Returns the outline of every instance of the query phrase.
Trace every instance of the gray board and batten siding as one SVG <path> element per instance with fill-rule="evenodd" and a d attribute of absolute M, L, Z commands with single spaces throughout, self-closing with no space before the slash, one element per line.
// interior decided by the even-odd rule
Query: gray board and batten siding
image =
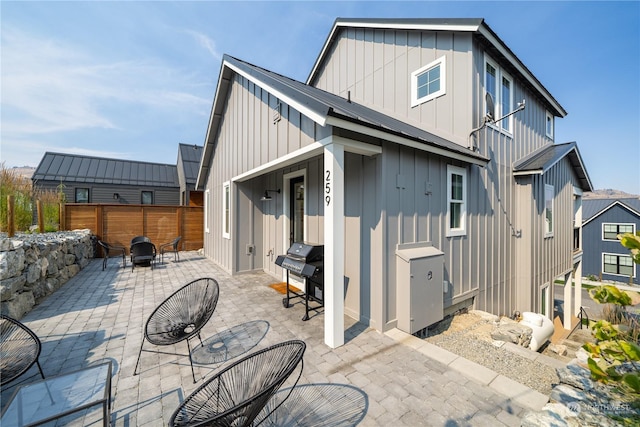
<path fill-rule="evenodd" d="M 74 202 L 76 188 L 89 188 L 90 203 L 116 203 L 137 204 L 141 203 L 141 191 L 153 191 L 154 204 L 179 205 L 179 185 L 176 165 L 113 159 L 58 153 L 46 152 L 31 178 L 36 188 L 55 191 L 59 191 L 61 183 L 68 203 Z M 114 200 L 114 193 L 120 195 L 119 200 Z"/>

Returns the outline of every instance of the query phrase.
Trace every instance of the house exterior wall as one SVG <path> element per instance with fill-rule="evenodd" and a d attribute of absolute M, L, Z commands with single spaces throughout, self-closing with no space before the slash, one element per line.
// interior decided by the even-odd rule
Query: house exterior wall
<path fill-rule="evenodd" d="M 583 247 L 584 251 L 583 276 L 587 276 L 592 275 L 599 279 L 602 273 L 602 280 L 609 280 L 628 283 L 629 277 L 618 275 L 608 274 L 603 272 L 603 253 L 614 254 L 629 255 L 629 250 L 622 246 L 619 241 L 611 241 L 603 239 L 603 223 L 616 224 L 635 224 L 635 230 L 640 232 L 640 217 L 619 204 L 616 204 L 611 207 L 596 217 L 591 220 L 583 226 Z M 634 268 L 635 276 L 632 283 L 639 284 L 637 264 Z"/>
<path fill-rule="evenodd" d="M 274 120 L 274 110 L 279 103 L 275 97 L 238 74 L 234 74 L 234 80 L 228 91 L 223 116 L 217 137 L 215 151 L 205 190 L 209 193 L 207 211 L 209 231 L 205 230 L 205 254 L 230 272 L 236 272 L 250 268 L 244 259 L 234 266 L 233 255 L 244 254 L 250 239 L 222 238 L 222 200 L 224 183 L 230 183 L 232 212 L 231 225 L 232 232 L 247 233 L 242 225 L 246 223 L 248 212 L 254 212 L 252 223 L 260 222 L 260 216 L 255 213 L 271 208 L 259 200 L 265 190 L 282 188 L 282 179 L 276 175 L 261 177 L 259 183 L 252 184 L 231 182 L 234 177 L 293 152 L 329 135 L 330 128 L 322 128 L 296 110 L 284 103 L 280 103 L 280 120 Z M 264 229 L 266 234 L 280 231 L 278 235 L 282 236 L 281 225 L 265 223 L 254 225 L 254 230 Z M 276 255 L 286 251 L 281 242 L 270 246 L 270 241 L 265 238 L 264 243 Z M 254 258 L 254 269 L 262 263 L 258 260 L 260 249 L 256 246 L 257 251 Z M 321 165 L 316 167 L 321 178 Z M 310 177 L 314 180 L 316 175 L 311 172 Z M 310 225 L 315 220 L 309 219 Z M 311 234 L 310 238 L 317 237 Z"/>
<path fill-rule="evenodd" d="M 180 197 L 179 188 L 133 186 L 125 185 L 102 184 L 94 183 L 66 182 L 62 181 L 64 186 L 63 191 L 66 197 L 68 203 L 75 203 L 75 188 L 89 188 L 90 203 L 109 203 L 132 204 L 140 204 L 142 191 L 153 191 L 153 205 L 180 205 Z M 37 189 L 59 192 L 60 181 L 50 181 L 38 180 L 35 185 Z M 118 200 L 114 200 L 113 193 L 118 193 L 120 197 Z"/>

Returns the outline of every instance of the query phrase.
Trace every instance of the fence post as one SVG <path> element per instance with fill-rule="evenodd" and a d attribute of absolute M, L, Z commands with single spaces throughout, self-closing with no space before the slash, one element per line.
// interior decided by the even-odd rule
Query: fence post
<path fill-rule="evenodd" d="M 37 200 L 36 201 L 37 213 L 38 227 L 39 233 L 43 234 L 45 230 L 44 221 L 44 214 L 42 205 L 42 201 L 39 199 Z"/>
<path fill-rule="evenodd" d="M 58 229 L 61 231 L 66 230 L 66 217 L 65 204 L 61 202 L 59 204 L 59 224 Z"/>
<path fill-rule="evenodd" d="M 7 195 L 7 229 L 8 237 L 13 237 L 15 234 L 14 199 L 14 195 Z"/>

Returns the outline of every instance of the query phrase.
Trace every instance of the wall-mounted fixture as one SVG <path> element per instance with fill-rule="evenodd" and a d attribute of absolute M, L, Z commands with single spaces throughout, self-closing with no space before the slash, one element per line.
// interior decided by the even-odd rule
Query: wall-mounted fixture
<path fill-rule="evenodd" d="M 119 193 L 113 193 L 113 199 L 117 201 L 117 199 L 118 201 L 120 197 Z"/>
<path fill-rule="evenodd" d="M 259 200 L 263 201 L 267 201 L 272 200 L 272 198 L 269 194 L 270 192 L 274 192 L 280 194 L 281 190 L 279 189 L 275 190 L 265 190 L 263 197 Z"/>

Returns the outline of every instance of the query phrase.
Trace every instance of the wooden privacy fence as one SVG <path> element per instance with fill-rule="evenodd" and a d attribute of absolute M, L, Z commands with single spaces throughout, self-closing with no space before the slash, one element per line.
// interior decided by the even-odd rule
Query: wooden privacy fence
<path fill-rule="evenodd" d="M 90 229 L 98 238 L 111 244 L 122 246 L 129 250 L 130 242 L 133 237 L 143 235 L 148 237 L 157 247 L 162 244 L 170 242 L 178 236 L 182 236 L 179 250 L 197 250 L 203 247 L 204 208 L 193 206 L 141 205 L 99 204 L 64 204 L 61 208 L 60 221 L 61 229 L 65 230 L 80 229 Z"/>

